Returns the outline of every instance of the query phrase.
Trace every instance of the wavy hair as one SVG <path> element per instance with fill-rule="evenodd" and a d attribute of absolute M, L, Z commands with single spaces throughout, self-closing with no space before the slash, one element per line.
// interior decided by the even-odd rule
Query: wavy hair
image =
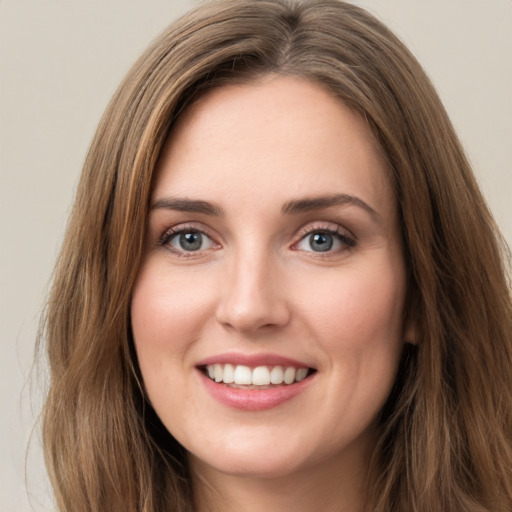
<path fill-rule="evenodd" d="M 129 311 L 132 290 L 141 259 L 154 169 L 166 137 L 181 112 L 205 91 L 230 83 L 246 83 L 268 73 L 302 77 L 322 85 L 365 118 L 383 149 L 397 201 L 409 275 L 406 311 L 417 327 L 417 347 L 406 346 L 395 386 L 380 418 L 381 429 L 368 478 L 368 501 L 376 512 L 503 512 L 512 510 L 512 308 L 505 247 L 444 109 L 432 85 L 414 57 L 388 29 L 361 8 L 337 0 L 219 0 L 199 6 L 165 31 L 135 64 L 108 105 L 88 153 L 55 274 L 41 332 L 50 365 L 50 384 L 43 412 L 43 436 L 46 460 L 60 512 L 193 511 L 193 496 L 185 452 L 161 424 L 145 398 L 131 337 Z"/>

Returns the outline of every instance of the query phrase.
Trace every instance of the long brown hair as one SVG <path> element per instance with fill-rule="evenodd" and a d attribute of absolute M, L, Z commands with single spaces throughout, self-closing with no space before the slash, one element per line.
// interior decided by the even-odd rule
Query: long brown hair
<path fill-rule="evenodd" d="M 365 11 L 348 3 L 330 0 L 296 2 L 284 0 L 221 0 L 202 5 L 169 27 L 134 65 L 107 108 L 86 159 L 48 303 L 43 329 L 52 376 L 42 422 L 47 463 L 60 511 L 193 511 L 193 496 L 184 451 L 163 428 L 145 398 L 131 339 L 129 312 L 132 288 L 141 259 L 153 171 L 168 132 L 180 113 L 203 92 L 227 83 L 245 82 L 268 73 L 303 77 L 321 84 L 364 117 L 383 148 L 398 203 L 409 276 L 408 299 L 404 315 L 415 320 L 417 347 L 406 346 L 396 385 L 380 417 L 381 432 L 369 477 L 368 496 L 373 510 L 384 512 L 503 512 L 512 510 L 512 308 L 502 241 L 439 98 L 416 60 L 390 31 Z"/>

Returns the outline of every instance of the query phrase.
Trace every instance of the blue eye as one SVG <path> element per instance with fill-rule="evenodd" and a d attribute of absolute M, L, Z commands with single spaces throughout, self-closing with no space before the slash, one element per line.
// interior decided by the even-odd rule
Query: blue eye
<path fill-rule="evenodd" d="M 325 252 L 331 250 L 334 243 L 334 239 L 331 233 L 315 233 L 307 237 L 309 245 L 314 251 L 319 252 Z"/>
<path fill-rule="evenodd" d="M 194 230 L 184 230 L 168 234 L 163 241 L 164 243 L 169 245 L 174 250 L 178 252 L 194 252 L 211 248 L 213 244 L 212 240 L 202 232 Z"/>
<path fill-rule="evenodd" d="M 335 232 L 323 230 L 318 230 L 310 233 L 303 237 L 297 245 L 297 249 L 304 251 L 322 253 L 343 249 L 344 246 L 353 247 L 355 244 L 354 240 L 343 234 Z"/>

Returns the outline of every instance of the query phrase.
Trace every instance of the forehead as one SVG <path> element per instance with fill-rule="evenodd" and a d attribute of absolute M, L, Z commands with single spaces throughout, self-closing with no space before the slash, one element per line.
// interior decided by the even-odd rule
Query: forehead
<path fill-rule="evenodd" d="M 255 196 L 279 198 L 283 201 L 299 196 L 332 193 L 342 193 L 362 196 L 383 212 L 394 209 L 394 199 L 380 147 L 362 117 L 321 86 L 305 79 L 270 75 L 250 84 L 224 86 L 206 94 L 184 112 L 172 130 L 163 150 L 157 170 L 154 195 L 212 196 L 221 194 L 221 198 L 203 197 L 214 200 L 232 198 L 234 193 L 248 201 L 253 200 Z"/>

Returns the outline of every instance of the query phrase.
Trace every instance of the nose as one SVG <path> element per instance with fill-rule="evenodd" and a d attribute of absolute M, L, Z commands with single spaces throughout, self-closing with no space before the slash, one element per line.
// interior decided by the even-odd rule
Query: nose
<path fill-rule="evenodd" d="M 279 264 L 273 261 L 271 256 L 262 253 L 258 254 L 235 257 L 228 271 L 222 287 L 221 296 L 217 310 L 217 321 L 225 327 L 239 332 L 250 333 L 256 333 L 273 328 L 284 327 L 290 321 L 290 310 L 285 298 L 286 292 L 280 275 Z"/>

